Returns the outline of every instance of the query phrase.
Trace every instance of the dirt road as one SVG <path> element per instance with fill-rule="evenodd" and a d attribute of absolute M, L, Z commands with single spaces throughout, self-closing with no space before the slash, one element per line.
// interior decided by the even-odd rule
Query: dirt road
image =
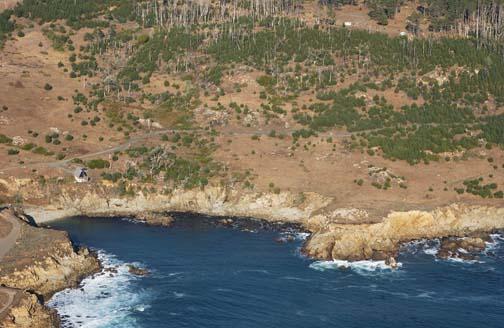
<path fill-rule="evenodd" d="M 11 227 L 9 232 L 4 237 L 0 237 L 0 263 L 5 255 L 15 244 L 20 234 L 21 230 L 21 226 L 19 221 L 9 209 L 7 209 L 0 212 L 0 220 L 5 221 L 9 223 Z"/>
<path fill-rule="evenodd" d="M 1 262 L 4 257 L 10 250 L 15 244 L 20 234 L 21 230 L 21 226 L 19 221 L 9 209 L 7 209 L 0 212 L 0 221 L 5 221 L 1 223 L 7 222 L 9 224 L 1 224 L 5 229 L 10 227 L 10 231 L 0 234 L 5 237 L 0 237 L 0 265 L 1 267 Z M 19 290 L 5 287 L 0 287 L 0 319 L 5 314 L 8 309 L 15 300 L 18 294 Z"/>

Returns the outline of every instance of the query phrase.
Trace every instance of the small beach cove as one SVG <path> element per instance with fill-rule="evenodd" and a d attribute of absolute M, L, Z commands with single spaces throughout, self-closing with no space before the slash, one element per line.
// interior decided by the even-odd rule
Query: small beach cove
<path fill-rule="evenodd" d="M 300 251 L 305 235 L 243 225 L 232 228 L 213 224 L 214 218 L 188 214 L 177 214 L 183 216 L 170 228 L 146 226 L 124 218 L 103 219 L 73 218 L 51 222 L 51 227 L 68 231 L 73 241 L 89 246 L 97 251 L 103 266 L 102 272 L 85 279 L 78 289 L 68 289 L 56 294 L 48 304 L 60 313 L 63 327 L 212 327 L 325 327 L 332 323 L 347 327 L 402 327 L 406 326 L 473 327 L 485 321 L 485 327 L 499 327 L 504 318 L 504 253 L 502 235 L 493 235 L 494 242 L 488 245 L 488 251 L 481 254 L 477 263 L 449 260 L 438 260 L 433 256 L 437 244 L 430 242 L 411 243 L 403 247 L 399 260 L 401 267 L 397 270 L 392 270 L 380 262 L 364 261 L 350 264 L 333 261 L 313 261 L 301 255 Z M 148 274 L 144 276 L 132 274 L 128 268 L 132 266 L 147 270 Z M 286 243 L 279 242 L 279 238 L 292 240 Z"/>

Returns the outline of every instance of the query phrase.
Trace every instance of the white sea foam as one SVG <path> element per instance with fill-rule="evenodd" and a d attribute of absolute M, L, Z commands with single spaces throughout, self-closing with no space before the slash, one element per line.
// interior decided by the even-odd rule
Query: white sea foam
<path fill-rule="evenodd" d="M 310 235 L 310 233 L 298 232 L 293 232 L 287 231 L 289 232 L 284 232 L 280 233 L 280 238 L 279 236 L 278 241 L 284 242 L 297 241 L 305 241 Z"/>
<path fill-rule="evenodd" d="M 394 269 L 383 261 L 372 261 L 368 260 L 358 261 L 332 260 L 334 261 L 317 261 L 310 264 L 310 268 L 320 271 L 332 270 L 337 269 L 350 269 L 360 274 L 367 274 L 375 272 L 382 272 L 393 271 Z M 397 263 L 399 269 L 402 265 L 402 263 Z"/>
<path fill-rule="evenodd" d="M 423 248 L 423 252 L 428 255 L 436 256 L 439 250 L 440 249 L 436 246 L 432 247 L 425 247 Z"/>
<path fill-rule="evenodd" d="M 122 218 L 121 220 L 125 222 L 127 222 L 135 224 L 142 224 L 146 222 L 137 219 L 129 218 Z"/>
<path fill-rule="evenodd" d="M 470 264 L 480 263 L 484 263 L 483 261 L 475 260 L 468 260 L 457 257 L 450 257 L 446 258 L 446 262 L 447 261 L 455 263 Z"/>
<path fill-rule="evenodd" d="M 137 327 L 136 320 L 131 316 L 136 312 L 145 312 L 150 307 L 146 303 L 148 299 L 148 293 L 144 291 L 140 293 L 133 293 L 131 286 L 132 282 L 139 278 L 129 273 L 127 264 L 117 259 L 112 255 L 99 251 L 98 256 L 103 266 L 102 272 L 83 280 L 79 289 L 67 289 L 55 294 L 48 303 L 49 306 L 56 309 L 62 318 L 62 327 L 104 328 L 109 327 Z"/>
<path fill-rule="evenodd" d="M 295 236 L 296 240 L 305 241 L 310 235 L 310 233 L 306 233 L 300 232 L 301 233 L 297 233 L 293 236 Z"/>
<path fill-rule="evenodd" d="M 408 252 L 406 253 L 415 254 L 422 252 L 428 255 L 436 256 L 439 250 L 440 244 L 439 239 L 428 240 L 426 239 L 419 239 L 421 240 L 416 240 L 403 244 L 403 248 Z"/>
<path fill-rule="evenodd" d="M 486 242 L 486 247 L 485 252 L 493 251 L 497 249 L 504 241 L 504 235 L 498 234 L 491 234 L 490 237 L 493 240 L 490 242 Z"/>

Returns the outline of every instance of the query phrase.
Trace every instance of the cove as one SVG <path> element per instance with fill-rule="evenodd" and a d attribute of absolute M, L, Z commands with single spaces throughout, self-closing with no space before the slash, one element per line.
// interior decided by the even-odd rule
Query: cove
<path fill-rule="evenodd" d="M 504 320 L 504 249 L 501 235 L 493 236 L 495 243 L 489 244 L 487 253 L 482 254 L 478 263 L 468 263 L 434 259 L 435 244 L 428 242 L 411 243 L 404 248 L 399 259 L 402 265 L 398 270 L 391 270 L 379 264 L 364 262 L 341 269 L 335 262 L 315 262 L 300 255 L 301 237 L 289 243 L 275 242 L 282 232 L 257 229 L 235 229 L 208 224 L 208 218 L 192 214 L 179 214 L 176 224 L 171 228 L 152 227 L 119 218 L 73 218 L 52 222 L 51 227 L 68 231 L 74 242 L 89 246 L 97 251 L 104 266 L 103 272 L 84 280 L 79 288 L 66 290 L 56 294 L 48 303 L 61 315 L 63 327 L 327 327 L 502 327 Z M 148 276 L 136 276 L 128 272 L 128 263 L 149 270 Z"/>

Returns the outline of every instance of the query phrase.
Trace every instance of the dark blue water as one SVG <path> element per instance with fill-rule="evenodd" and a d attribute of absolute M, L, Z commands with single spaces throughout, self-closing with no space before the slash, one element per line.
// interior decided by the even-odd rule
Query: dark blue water
<path fill-rule="evenodd" d="M 56 227 L 67 230 L 75 241 L 100 250 L 100 256 L 109 272 L 105 272 L 84 281 L 81 289 L 69 290 L 56 294 L 49 304 L 59 310 L 67 327 L 356 327 L 504 327 L 504 249 L 502 241 L 491 246 L 494 256 L 481 256 L 481 263 L 459 263 L 452 261 L 436 261 L 431 253 L 435 250 L 429 244 L 410 245 L 400 258 L 403 267 L 395 271 L 384 269 L 380 263 L 359 263 L 343 271 L 331 262 L 314 262 L 299 255 L 300 241 L 284 244 L 275 243 L 278 232 L 265 231 L 258 233 L 195 224 L 170 228 L 151 227 L 113 219 L 68 219 L 52 224 Z M 145 277 L 137 277 L 127 272 L 128 262 L 147 268 L 151 274 Z"/>

